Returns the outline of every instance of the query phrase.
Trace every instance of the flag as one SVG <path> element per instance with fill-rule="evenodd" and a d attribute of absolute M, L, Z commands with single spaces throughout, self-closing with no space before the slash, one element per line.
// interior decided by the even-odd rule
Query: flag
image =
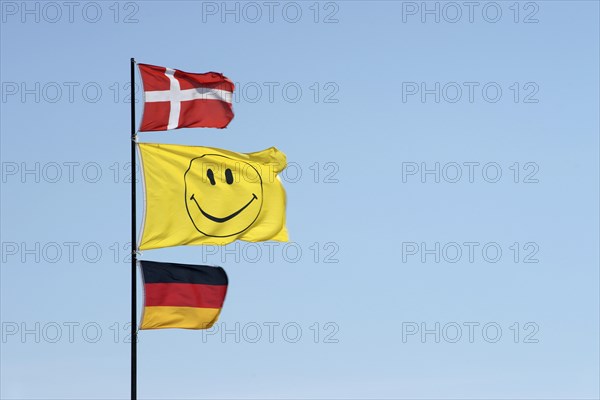
<path fill-rule="evenodd" d="M 139 143 L 145 195 L 145 214 L 139 248 L 143 250 L 182 245 L 226 244 L 238 240 L 257 242 L 270 240 L 287 242 L 288 236 L 285 221 L 286 195 L 278 175 L 286 166 L 286 155 L 273 147 L 259 152 L 244 154 L 215 148 L 164 144 Z"/>
<path fill-rule="evenodd" d="M 144 306 L 141 326 L 141 330 L 171 328 L 196 329 L 208 329 L 217 321 L 227 292 L 228 278 L 223 268 L 219 267 L 156 262 L 152 261 L 140 261 L 144 285 Z"/>
<path fill-rule="evenodd" d="M 234 83 L 221 74 L 216 72 L 200 73 L 189 73 L 174 69 L 144 64 L 138 64 L 140 69 L 144 92 L 144 108 L 140 131 L 158 131 L 182 128 L 207 127 L 214 128 L 225 128 L 234 116 L 232 106 L 232 96 L 234 89 Z"/>

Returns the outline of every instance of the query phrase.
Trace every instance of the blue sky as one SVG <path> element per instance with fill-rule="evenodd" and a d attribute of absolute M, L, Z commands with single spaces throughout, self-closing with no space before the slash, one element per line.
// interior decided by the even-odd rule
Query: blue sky
<path fill-rule="evenodd" d="M 599 398 L 598 135 L 599 6 L 596 1 L 472 2 L 335 1 L 331 2 L 222 2 L 164 1 L 44 3 L 2 1 L 0 34 L 1 100 L 1 322 L 0 397 L 8 399 L 123 399 L 129 396 L 129 264 L 127 260 L 130 221 L 129 184 L 129 59 L 195 72 L 219 71 L 237 83 L 234 120 L 226 130 L 200 129 L 140 134 L 140 141 L 210 146 L 248 153 L 275 146 L 287 154 L 289 166 L 282 179 L 288 195 L 287 222 L 291 244 L 237 242 L 224 248 L 180 247 L 143 252 L 141 259 L 223 265 L 230 277 L 229 293 L 217 329 L 208 332 L 175 330 L 140 332 L 138 394 L 143 399 L 250 398 Z"/>

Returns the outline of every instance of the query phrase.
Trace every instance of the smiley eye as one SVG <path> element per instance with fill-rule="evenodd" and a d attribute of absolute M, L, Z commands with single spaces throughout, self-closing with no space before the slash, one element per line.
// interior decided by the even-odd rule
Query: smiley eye
<path fill-rule="evenodd" d="M 212 170 L 213 169 L 208 169 L 207 172 L 207 176 L 212 186 L 213 184 L 213 187 L 216 183 L 214 178 L 214 174 Z"/>
<path fill-rule="evenodd" d="M 225 174 L 226 178 L 226 182 L 230 185 L 232 184 L 234 180 L 232 172 L 230 169 L 226 169 Z"/>

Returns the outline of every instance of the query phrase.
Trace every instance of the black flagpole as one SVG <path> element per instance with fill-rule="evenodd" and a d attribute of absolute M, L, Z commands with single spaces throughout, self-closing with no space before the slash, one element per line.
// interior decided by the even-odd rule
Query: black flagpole
<path fill-rule="evenodd" d="M 131 264 L 131 400 L 137 400 L 137 334 L 136 275 L 137 251 L 136 224 L 136 132 L 135 109 L 135 59 L 131 58 L 130 70 L 131 76 L 131 172 L 131 247 L 132 251 Z"/>

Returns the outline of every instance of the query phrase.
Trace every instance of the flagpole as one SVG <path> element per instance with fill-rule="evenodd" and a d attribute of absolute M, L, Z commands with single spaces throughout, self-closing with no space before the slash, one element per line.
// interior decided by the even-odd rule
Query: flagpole
<path fill-rule="evenodd" d="M 131 400 L 137 400 L 137 332 L 136 277 L 137 250 L 136 225 L 136 132 L 135 109 L 135 59 L 131 58 L 130 68 L 131 84 L 131 181 L 131 247 L 132 251 L 131 260 Z"/>

